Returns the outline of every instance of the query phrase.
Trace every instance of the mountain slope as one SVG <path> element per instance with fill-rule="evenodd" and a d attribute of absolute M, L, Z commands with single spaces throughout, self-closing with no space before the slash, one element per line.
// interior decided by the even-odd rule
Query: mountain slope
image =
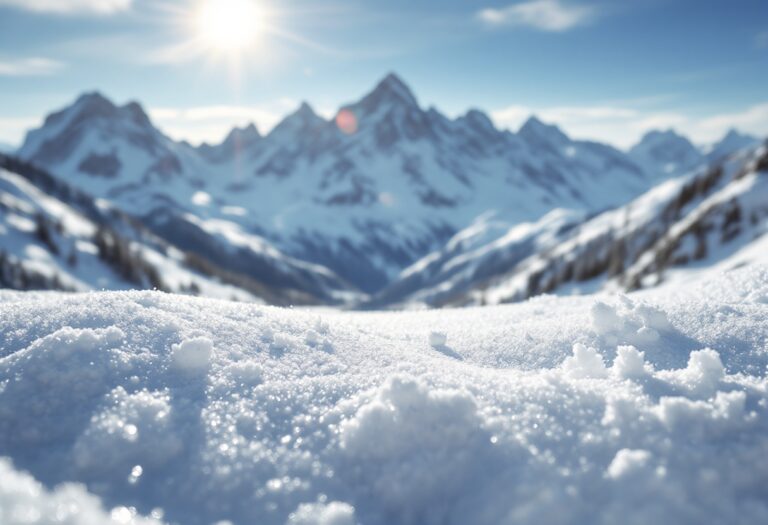
<path fill-rule="evenodd" d="M 697 268 L 718 264 L 762 235 L 768 228 L 768 199 L 766 146 L 741 151 L 697 171 L 661 184 L 628 204 L 592 217 L 555 210 L 537 222 L 510 225 L 488 216 L 461 231 L 440 250 L 430 254 L 407 269 L 388 287 L 372 298 L 368 306 L 472 304 L 520 300 L 541 293 L 567 293 L 590 291 L 604 286 L 630 289 L 652 285 L 671 272 L 676 278 Z"/>
<path fill-rule="evenodd" d="M 138 222 L 102 201 L 97 201 L 45 172 L 11 157 L 0 155 L 0 281 L 0 286 L 21 289 L 58 289 L 78 291 L 96 289 L 155 288 L 175 292 L 252 301 L 267 301 L 274 304 L 298 304 L 328 302 L 328 297 L 312 295 L 316 288 L 298 280 L 308 265 L 299 262 L 295 264 L 277 251 L 264 251 L 266 257 L 271 257 L 271 271 L 279 276 L 266 283 L 249 278 L 247 274 L 228 271 L 184 250 L 183 246 L 170 244 L 149 232 Z"/>
<path fill-rule="evenodd" d="M 222 145 L 197 148 L 171 141 L 153 127 L 135 103 L 118 108 L 96 94 L 83 97 L 73 106 L 49 117 L 42 128 L 29 134 L 20 155 L 55 172 L 79 187 L 85 187 L 139 218 L 153 231 L 173 242 L 179 241 L 175 231 L 232 232 L 231 237 L 252 239 L 245 244 L 268 243 L 292 257 L 322 266 L 365 291 L 378 291 L 415 260 L 444 244 L 450 237 L 486 211 L 493 210 L 512 223 L 539 219 L 554 207 L 593 211 L 620 204 L 648 188 L 649 178 L 628 156 L 606 145 L 571 140 L 555 128 L 532 118 L 517 134 L 497 130 L 486 115 L 476 109 L 457 119 L 447 118 L 434 109 L 423 110 L 409 88 L 396 75 L 389 75 L 362 99 L 341 109 L 352 127 L 344 129 L 318 116 L 306 103 L 262 138 L 253 127 L 234 131 Z M 227 243 L 212 243 L 201 234 L 199 243 L 186 249 L 211 257 Z M 213 261 L 226 268 L 233 259 L 223 255 Z"/>
<path fill-rule="evenodd" d="M 768 231 L 768 147 L 762 146 L 737 154 L 687 176 L 663 184 L 625 206 L 598 216 L 584 223 L 550 249 L 539 253 L 522 262 L 507 274 L 484 283 L 477 292 L 483 301 L 492 302 L 514 300 L 545 292 L 587 291 L 600 287 L 632 289 L 656 285 L 667 279 L 684 278 L 688 275 L 725 261 L 741 250 L 746 249 Z"/>

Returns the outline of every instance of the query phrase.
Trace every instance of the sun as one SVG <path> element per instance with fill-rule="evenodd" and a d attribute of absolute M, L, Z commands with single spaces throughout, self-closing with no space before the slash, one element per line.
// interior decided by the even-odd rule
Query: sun
<path fill-rule="evenodd" d="M 225 54 L 232 54 L 244 52 L 254 45 L 264 30 L 264 13 L 257 0 L 202 0 L 196 11 L 194 21 L 195 31 L 203 45 L 212 50 Z"/>

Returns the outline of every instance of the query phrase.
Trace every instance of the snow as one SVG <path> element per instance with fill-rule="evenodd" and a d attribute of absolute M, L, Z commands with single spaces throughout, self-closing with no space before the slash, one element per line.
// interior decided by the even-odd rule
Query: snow
<path fill-rule="evenodd" d="M 9 525 L 161 525 L 157 519 L 138 516 L 134 509 L 123 507 L 115 507 L 111 512 L 105 511 L 99 500 L 91 494 L 80 484 L 63 484 L 51 492 L 27 473 L 16 471 L 7 459 L 0 459 L 0 524 Z"/>
<path fill-rule="evenodd" d="M 172 346 L 172 357 L 173 365 L 178 369 L 183 371 L 198 372 L 205 372 L 209 365 L 213 352 L 213 343 L 208 337 L 198 337 L 197 338 L 185 340 L 179 344 Z"/>
<path fill-rule="evenodd" d="M 607 476 L 613 479 L 620 479 L 637 473 L 645 468 L 652 457 L 649 451 L 643 450 L 620 449 L 606 471 Z"/>
<path fill-rule="evenodd" d="M 447 342 L 447 334 L 440 332 L 431 332 L 429 336 L 429 344 L 434 347 L 439 347 L 444 346 Z"/>
<path fill-rule="evenodd" d="M 766 449 L 768 441 L 768 266 L 754 264 L 712 277 L 708 282 L 615 296 L 541 297 L 515 305 L 423 312 L 351 312 L 286 309 L 148 292 L 105 292 L 78 294 L 0 292 L 0 458 L 0 510 L 1 524 L 52 523 L 329 524 L 669 523 L 764 523 L 768 518 Z"/>

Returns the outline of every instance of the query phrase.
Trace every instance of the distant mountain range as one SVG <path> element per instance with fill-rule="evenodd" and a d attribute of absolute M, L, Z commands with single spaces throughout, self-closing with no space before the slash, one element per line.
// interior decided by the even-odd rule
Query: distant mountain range
<path fill-rule="evenodd" d="M 463 254 L 483 245 L 492 254 L 496 245 L 511 242 L 520 261 L 599 213 L 625 204 L 664 180 L 693 171 L 758 143 L 756 139 L 732 132 L 706 153 L 697 149 L 688 140 L 670 131 L 650 133 L 628 153 L 597 142 L 572 140 L 558 128 L 531 117 L 517 133 L 497 129 L 485 113 L 474 109 L 453 120 L 433 108 L 423 109 L 408 86 L 396 75 L 388 75 L 367 95 L 340 110 L 346 125 L 321 118 L 305 103 L 263 137 L 254 126 L 233 130 L 221 144 L 194 146 L 172 140 L 156 128 L 138 102 L 119 106 L 97 93 L 83 94 L 74 104 L 48 116 L 41 128 L 29 132 L 17 155 L 100 204 L 122 212 L 158 241 L 221 271 L 272 287 L 272 301 L 286 292 L 304 294 L 302 302 L 387 304 L 407 300 L 419 286 L 402 285 L 419 268 L 433 268 L 436 260 L 443 261 L 437 275 L 455 275 Z M 485 277 L 504 273 L 512 262 L 502 258 Z"/>

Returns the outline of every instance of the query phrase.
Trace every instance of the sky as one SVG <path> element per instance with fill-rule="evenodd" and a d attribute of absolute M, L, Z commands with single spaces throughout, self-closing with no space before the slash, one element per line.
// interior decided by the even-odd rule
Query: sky
<path fill-rule="evenodd" d="M 675 129 L 701 144 L 715 141 L 730 128 L 768 137 L 768 1 L 764 0 L 279 0 L 0 0 L 0 143 L 19 145 L 26 130 L 39 125 L 46 114 L 70 104 L 81 92 L 97 90 L 117 103 L 138 100 L 158 127 L 171 136 L 194 143 L 220 141 L 233 126 L 255 122 L 263 134 L 305 100 L 321 114 L 331 118 L 338 107 L 361 97 L 389 72 L 396 72 L 413 90 L 423 107 L 434 106 L 451 117 L 475 107 L 487 112 L 499 127 L 515 130 L 533 113 L 576 138 L 600 140 L 626 149 L 650 129 Z"/>

